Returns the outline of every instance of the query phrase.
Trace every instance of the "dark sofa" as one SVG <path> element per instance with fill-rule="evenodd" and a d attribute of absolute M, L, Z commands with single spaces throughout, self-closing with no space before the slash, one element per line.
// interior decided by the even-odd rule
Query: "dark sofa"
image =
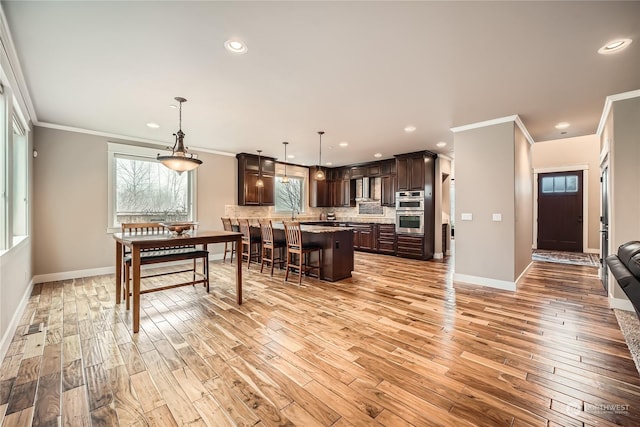
<path fill-rule="evenodd" d="M 618 249 L 617 255 L 611 255 L 606 258 L 606 262 L 612 274 L 633 305 L 640 318 L 640 241 L 631 241 L 621 245 Z"/>

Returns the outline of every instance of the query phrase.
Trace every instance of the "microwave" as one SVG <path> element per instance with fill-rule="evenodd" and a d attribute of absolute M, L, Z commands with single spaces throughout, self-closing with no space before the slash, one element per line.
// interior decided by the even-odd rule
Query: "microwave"
<path fill-rule="evenodd" d="M 405 210 L 424 211 L 424 191 L 400 191 L 396 193 L 396 210 Z"/>

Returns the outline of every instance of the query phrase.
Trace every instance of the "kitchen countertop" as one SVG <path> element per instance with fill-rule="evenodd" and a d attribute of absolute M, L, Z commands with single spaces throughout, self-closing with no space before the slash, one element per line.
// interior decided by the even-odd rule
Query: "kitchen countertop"
<path fill-rule="evenodd" d="M 305 224 L 301 221 L 301 229 L 303 232 L 316 233 L 333 233 L 343 231 L 351 231 L 354 229 L 350 227 L 339 227 L 331 226 L 331 227 L 319 225 L 311 225 Z M 275 222 L 272 224 L 274 229 L 278 229 L 283 230 L 285 225 L 279 222 Z"/>
<path fill-rule="evenodd" d="M 388 220 L 372 221 L 374 220 L 341 220 L 310 220 L 300 221 L 301 224 L 310 224 L 310 223 L 319 225 L 320 223 L 324 223 L 328 225 L 347 223 L 358 224 L 386 224 L 395 225 L 395 222 L 391 222 Z"/>

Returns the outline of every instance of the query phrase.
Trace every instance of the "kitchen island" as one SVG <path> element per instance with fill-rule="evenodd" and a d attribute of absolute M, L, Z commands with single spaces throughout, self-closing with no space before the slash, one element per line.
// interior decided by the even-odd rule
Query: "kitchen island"
<path fill-rule="evenodd" d="M 305 225 L 301 225 L 303 244 L 315 244 L 322 247 L 322 256 L 321 279 L 329 281 L 336 281 L 351 277 L 351 273 L 354 269 L 354 260 L 353 229 L 349 227 L 321 226 L 317 225 Z M 273 222 L 274 234 L 274 238 L 284 240 L 284 227 L 282 223 L 278 222 Z"/>

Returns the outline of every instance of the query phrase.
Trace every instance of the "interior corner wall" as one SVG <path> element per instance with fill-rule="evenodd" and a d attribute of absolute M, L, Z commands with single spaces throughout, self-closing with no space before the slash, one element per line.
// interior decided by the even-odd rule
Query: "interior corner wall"
<path fill-rule="evenodd" d="M 111 234 L 107 233 L 108 210 L 107 142 L 126 142 L 88 134 L 40 127 L 34 127 L 34 147 L 38 152 L 38 156 L 34 161 L 34 213 L 33 217 L 34 275 L 51 275 L 78 272 L 86 270 L 112 268 L 115 264 L 115 244 Z M 204 163 L 198 170 L 197 218 L 202 228 L 222 229 L 220 218 L 224 213 L 224 206 L 234 204 L 236 191 L 236 159 L 231 156 L 197 153 Z M 213 253 L 222 252 L 219 244 L 209 248 Z"/>
<path fill-rule="evenodd" d="M 540 142 L 536 142 L 532 147 L 533 169 L 549 169 L 557 167 L 569 167 L 573 165 L 588 165 L 588 193 L 587 198 L 588 202 L 587 247 L 582 250 L 598 250 L 600 246 L 600 181 L 600 143 L 597 135 L 587 135 L 585 136 Z"/>
<path fill-rule="evenodd" d="M 456 149 L 455 230 L 455 274 L 503 281 L 514 282 L 516 278 L 514 266 L 515 213 L 514 208 L 514 134 L 515 122 L 508 122 L 480 128 L 472 129 L 456 133 L 454 139 Z M 491 220 L 494 213 L 502 214 L 502 221 L 498 222 Z M 461 219 L 463 214 L 472 214 L 472 221 L 465 221 Z"/>
<path fill-rule="evenodd" d="M 611 210 L 610 215 L 610 253 L 616 253 L 618 246 L 628 241 L 635 240 L 640 240 L 640 188 L 638 184 L 640 180 L 640 97 L 617 101 L 612 104 L 613 130 L 610 151 Z M 624 293 L 616 284 L 613 294 L 613 298 L 626 298 Z"/>
<path fill-rule="evenodd" d="M 525 271 L 532 261 L 531 254 L 531 250 L 533 242 L 533 181 L 532 158 L 532 149 L 531 145 L 520 128 L 515 126 L 514 145 L 515 150 L 514 154 L 515 210 L 515 242 L 514 246 L 515 252 L 515 270 L 514 275 L 516 279 Z"/>

